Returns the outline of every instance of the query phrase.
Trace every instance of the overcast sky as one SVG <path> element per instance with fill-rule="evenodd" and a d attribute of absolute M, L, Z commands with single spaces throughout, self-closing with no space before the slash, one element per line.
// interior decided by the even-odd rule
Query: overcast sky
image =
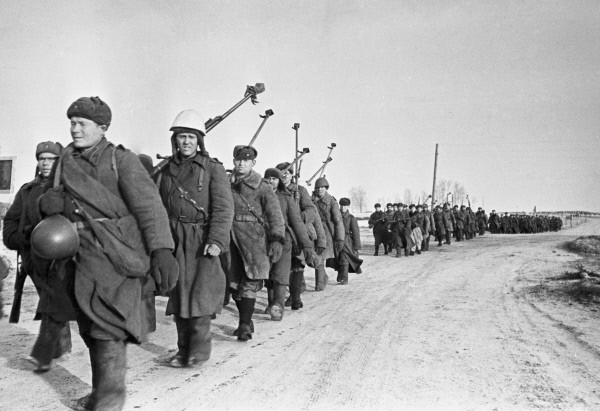
<path fill-rule="evenodd" d="M 328 144 L 335 141 L 334 159 L 326 171 L 333 196 L 347 196 L 351 187 L 364 186 L 371 206 L 375 200 L 401 198 L 405 190 L 431 192 L 435 144 L 439 143 L 438 178 L 460 181 L 473 199 L 488 210 L 579 209 L 600 211 L 600 138 L 600 4 L 596 1 L 242 1 L 61 1 L 2 2 L 0 30 L 0 156 L 17 156 L 16 187 L 33 178 L 35 144 L 44 140 L 71 142 L 66 111 L 71 102 L 82 96 L 100 96 L 113 110 L 113 122 L 106 136 L 136 152 L 169 154 L 169 128 L 179 110 L 194 108 L 207 118 L 223 113 L 242 98 L 246 85 L 262 82 L 267 86 L 257 105 L 246 104 L 206 136 L 207 150 L 230 167 L 234 144 L 247 144 L 260 124 L 259 114 L 270 108 L 275 112 L 257 140 L 257 172 L 294 157 L 294 122 L 300 123 L 300 147 L 310 147 L 311 153 L 304 163 L 302 180 L 308 179 L 326 157 Z M 14 194 L 0 196 L 0 201 L 8 201 Z"/>

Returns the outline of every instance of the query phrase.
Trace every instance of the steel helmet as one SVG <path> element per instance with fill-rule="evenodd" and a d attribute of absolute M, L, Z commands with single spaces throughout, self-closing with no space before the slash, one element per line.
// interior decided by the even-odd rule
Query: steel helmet
<path fill-rule="evenodd" d="M 324 188 L 329 188 L 329 184 L 327 180 L 323 177 L 321 177 L 317 179 L 315 183 L 315 188 L 326 187 Z"/>
<path fill-rule="evenodd" d="M 79 247 L 79 238 L 75 225 L 62 215 L 54 215 L 46 218 L 39 223 L 34 229 L 31 236 L 31 249 L 39 256 L 48 260 L 69 258 L 75 255 Z"/>
<path fill-rule="evenodd" d="M 206 135 L 205 121 L 201 115 L 197 111 L 190 109 L 181 112 L 177 115 L 170 129 L 172 131 L 177 128 L 186 128 L 190 129 L 197 130 L 203 135 Z"/>

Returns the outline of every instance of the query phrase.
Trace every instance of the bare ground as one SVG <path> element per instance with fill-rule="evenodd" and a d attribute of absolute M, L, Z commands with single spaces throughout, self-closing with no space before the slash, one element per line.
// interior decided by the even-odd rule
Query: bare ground
<path fill-rule="evenodd" d="M 159 361 L 173 354 L 176 346 L 175 324 L 164 313 L 166 299 L 158 299 L 158 329 L 142 347 L 128 347 L 128 410 L 259 409 L 417 409 L 518 410 L 527 409 L 600 410 L 600 342 L 598 298 L 575 292 L 571 282 L 551 279 L 569 270 L 583 258 L 567 250 L 564 244 L 582 235 L 600 234 L 600 219 L 588 219 L 584 224 L 560 232 L 531 235 L 489 235 L 439 248 L 432 242 L 431 251 L 410 258 L 372 257 L 372 248 L 364 250 L 364 275 L 351 274 L 349 286 L 337 286 L 334 273 L 325 292 L 308 291 L 302 296 L 306 307 L 299 311 L 287 311 L 282 322 L 271 322 L 261 313 L 266 299 L 262 293 L 254 318 L 256 330 L 253 340 L 241 344 L 231 334 L 237 325 L 237 311 L 232 303 L 213 323 L 213 357 L 200 367 L 180 370 L 162 366 Z M 0 409 L 68 409 L 75 399 L 90 392 L 91 374 L 87 352 L 72 323 L 74 347 L 68 358 L 57 362 L 50 372 L 37 376 L 22 358 L 27 355 L 35 339 L 39 323 L 32 321 L 37 299 L 32 284 L 27 283 L 21 324 L 0 323 Z M 5 283 L 4 301 L 12 299 L 13 274 Z M 314 289 L 314 274 L 309 269 L 307 279 L 309 290 Z"/>

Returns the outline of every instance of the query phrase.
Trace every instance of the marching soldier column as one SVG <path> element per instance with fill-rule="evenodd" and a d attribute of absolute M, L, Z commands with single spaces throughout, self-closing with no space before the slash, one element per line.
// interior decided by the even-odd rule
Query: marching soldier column
<path fill-rule="evenodd" d="M 112 121 L 112 111 L 99 97 L 81 97 L 67 109 L 72 141 L 63 151 L 59 143 L 45 142 L 36 147 L 37 177 L 21 188 L 4 220 L 3 239 L 8 248 L 18 251 L 23 261 L 17 286 L 30 274 L 40 295 L 40 333 L 28 360 L 34 364 L 36 373 L 50 371 L 53 360 L 71 350 L 69 321 L 77 321 L 80 335 L 88 348 L 92 372 L 92 392 L 78 401 L 80 408 L 94 410 L 120 410 L 125 403 L 126 347 L 128 343 L 140 344 L 156 327 L 154 295 L 169 296 L 165 315 L 173 315 L 178 350 L 164 364 L 176 368 L 197 366 L 209 360 L 212 351 L 211 324 L 232 295 L 238 310 L 239 322 L 234 334 L 240 342 L 252 339 L 255 332 L 253 317 L 258 292 L 266 285 L 269 304 L 264 312 L 274 321 L 281 321 L 287 305 L 297 311 L 304 306 L 301 296 L 305 290 L 304 267 L 315 268 L 315 291 L 324 291 L 328 283 L 327 266 L 337 271 L 337 284 L 348 285 L 350 273 L 362 273 L 361 244 L 358 220 L 349 212 L 350 198 L 341 198 L 339 202 L 329 193 L 330 185 L 324 174 L 336 143 L 331 143 L 326 159 L 307 184 L 316 178 L 312 196 L 299 182 L 299 165 L 308 148 L 298 151 L 297 143 L 299 123 L 295 123 L 296 141 L 294 160 L 266 169 L 263 179 L 254 169 L 258 153 L 254 143 L 273 111 L 268 109 L 250 143 L 233 147 L 233 169 L 228 177 L 222 162 L 209 156 L 205 146 L 205 135 L 246 101 L 257 103 L 255 96 L 265 90 L 261 83 L 246 88 L 243 99 L 222 115 L 205 122 L 199 113 L 190 109 L 179 112 L 171 127 L 171 153 L 154 168 L 151 161 L 107 140 L 105 135 Z M 489 220 L 483 208 L 473 213 L 470 207 L 434 206 L 431 214 L 426 204 L 387 204 L 387 213 L 377 203 L 368 223 L 375 238 L 375 257 L 383 243 L 385 255 L 395 248 L 395 257 L 416 255 L 428 250 L 431 235 L 450 246 L 453 234 L 458 242 L 485 233 L 488 225 L 492 233 L 528 233 L 560 229 L 561 220 L 553 217 L 490 214 Z M 18 321 L 20 292 L 18 286 L 10 320 Z M 291 294 L 286 302 L 286 288 Z"/>

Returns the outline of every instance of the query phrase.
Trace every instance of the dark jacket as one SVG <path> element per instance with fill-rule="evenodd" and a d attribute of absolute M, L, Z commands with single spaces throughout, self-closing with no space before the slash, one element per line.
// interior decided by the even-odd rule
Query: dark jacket
<path fill-rule="evenodd" d="M 31 251 L 30 238 L 32 230 L 42 219 L 38 206 L 39 197 L 47 190 L 49 181 L 38 176 L 32 181 L 23 185 L 16 195 L 4 218 L 3 229 L 3 240 L 7 248 L 20 252 L 21 258 L 21 269 L 29 275 L 36 288 L 40 298 L 36 313 L 36 319 L 42 314 L 47 314 L 57 321 L 63 321 L 75 318 L 69 298 L 64 291 L 64 287 L 60 277 L 54 272 L 49 272 L 51 261 L 43 259 Z"/>
<path fill-rule="evenodd" d="M 309 238 L 298 207 L 290 191 L 286 188 L 280 187 L 276 191 L 285 225 L 285 242 L 282 257 L 276 262 L 272 264 L 270 272 L 269 279 L 273 281 L 277 281 L 280 285 L 288 285 L 291 265 L 291 260 L 293 255 L 297 255 L 305 249 L 310 250 L 314 248 L 313 243 Z"/>
<path fill-rule="evenodd" d="M 348 272 L 353 273 L 362 273 L 361 267 L 363 260 L 359 258 L 358 252 L 361 248 L 360 232 L 356 218 L 347 211 L 341 214 L 345 235 L 344 246 L 341 253 L 345 254 L 346 260 L 348 264 Z M 328 265 L 338 271 L 339 271 L 340 267 L 339 263 L 341 259 L 330 259 Z"/>
<path fill-rule="evenodd" d="M 435 225 L 436 232 L 438 236 L 444 236 L 446 233 L 446 221 L 443 211 L 438 211 L 440 212 L 435 212 L 433 213 L 433 217 Z"/>
<path fill-rule="evenodd" d="M 385 212 L 381 211 L 376 211 L 371 214 L 368 223 L 369 227 L 373 229 L 373 235 L 380 235 L 388 229 L 386 228 L 388 216 Z"/>
<path fill-rule="evenodd" d="M 442 211 L 443 216 L 443 220 L 446 231 L 453 232 L 455 227 L 456 227 L 456 221 L 454 217 L 454 215 L 452 211 L 448 209 Z"/>
<path fill-rule="evenodd" d="M 337 202 L 334 197 L 327 193 L 321 198 L 315 196 L 311 197 L 318 210 L 324 228 L 327 241 L 327 248 L 322 257 L 327 259 L 330 258 L 335 258 L 334 247 L 334 241 L 344 241 L 345 234 L 340 210 Z"/>
<path fill-rule="evenodd" d="M 176 157 L 165 169 L 159 178 L 159 191 L 170 220 L 170 225 L 175 243 L 175 256 L 179 265 L 179 277 L 176 287 L 170 292 L 166 315 L 174 314 L 184 318 L 200 317 L 220 312 L 224 296 L 226 277 L 218 258 L 203 254 L 206 244 L 215 244 L 224 252 L 228 252 L 230 241 L 230 234 L 234 212 L 232 195 L 228 179 L 223 165 L 215 159 L 210 158 L 198 153 L 192 158 L 182 161 Z M 187 193 L 184 197 L 179 189 Z"/>
<path fill-rule="evenodd" d="M 297 200 L 301 213 L 302 219 L 306 226 L 310 240 L 315 243 L 315 247 L 327 248 L 327 242 L 325 232 L 317 209 L 311 198 L 310 194 L 306 188 L 292 183 L 286 188 L 291 192 L 293 197 Z"/>
<path fill-rule="evenodd" d="M 85 221 L 72 199 L 75 198 L 92 219 L 107 218 L 111 221 L 134 221 L 121 233 L 129 245 L 141 237 L 142 244 L 134 246 L 137 251 L 142 246 L 147 254 L 158 249 L 173 249 L 174 246 L 165 209 L 162 205 L 157 188 L 136 155 L 121 146 L 116 147 L 104 138 L 93 147 L 82 151 L 74 149 L 71 143 L 59 158 L 55 172 L 60 174 L 59 180 L 66 193 L 65 210 L 63 214 L 72 221 Z M 149 276 L 126 276 L 120 272 L 99 245 L 99 240 L 90 228 L 79 230 L 80 247 L 75 259 L 74 293 L 78 306 L 96 325 L 120 339 L 126 339 L 139 343 L 148 329 L 142 304 L 143 286 L 154 283 Z"/>
<path fill-rule="evenodd" d="M 278 198 L 267 181 L 253 170 L 249 176 L 243 179 L 237 179 L 231 184 L 234 206 L 234 217 L 231 237 L 242 258 L 245 273 L 251 280 L 269 279 L 270 263 L 268 253 L 270 243 L 274 241 L 285 243 L 285 224 Z M 231 271 L 228 280 L 235 283 L 239 281 L 241 273 Z"/>

